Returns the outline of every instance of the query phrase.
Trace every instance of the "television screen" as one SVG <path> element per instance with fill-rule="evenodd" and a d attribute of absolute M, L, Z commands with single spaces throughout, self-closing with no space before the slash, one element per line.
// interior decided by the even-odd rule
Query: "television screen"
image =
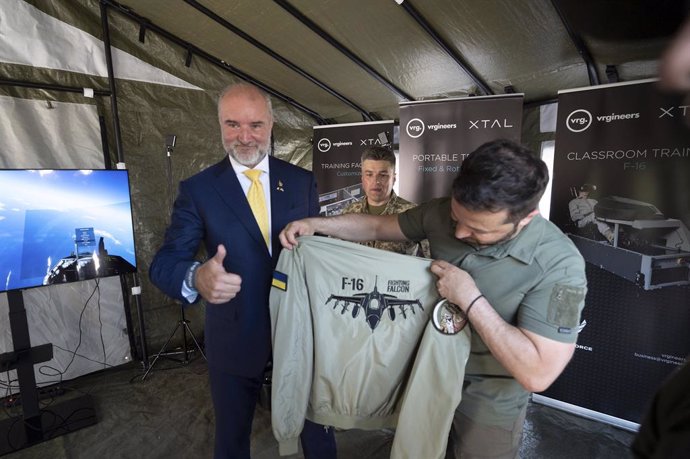
<path fill-rule="evenodd" d="M 0 291 L 23 289 L 44 285 L 78 281 L 132 272 L 136 272 L 136 262 L 128 174 L 126 170 L 0 170 Z"/>

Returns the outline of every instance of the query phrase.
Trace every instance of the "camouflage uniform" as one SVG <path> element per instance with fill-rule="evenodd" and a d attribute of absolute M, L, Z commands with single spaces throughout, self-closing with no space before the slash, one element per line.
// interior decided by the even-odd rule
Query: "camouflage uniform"
<path fill-rule="evenodd" d="M 428 242 L 426 239 L 419 243 L 412 241 L 373 241 L 359 242 L 363 245 L 402 254 L 413 255 L 428 258 L 430 258 Z M 417 204 L 412 203 L 398 196 L 392 191 L 391 196 L 386 205 L 383 212 L 379 215 L 390 215 L 402 213 L 404 211 L 417 206 Z M 343 210 L 342 214 L 357 213 L 370 214 L 369 207 L 366 196 L 350 204 Z"/>

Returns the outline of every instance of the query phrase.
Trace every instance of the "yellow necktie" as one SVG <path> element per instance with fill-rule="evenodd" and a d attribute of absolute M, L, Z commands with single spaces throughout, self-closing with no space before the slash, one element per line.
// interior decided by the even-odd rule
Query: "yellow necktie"
<path fill-rule="evenodd" d="M 270 242 L 268 218 L 263 187 L 259 177 L 263 171 L 256 169 L 249 169 L 243 172 L 252 182 L 247 194 L 247 199 L 263 236 L 267 246 L 270 247 Z"/>

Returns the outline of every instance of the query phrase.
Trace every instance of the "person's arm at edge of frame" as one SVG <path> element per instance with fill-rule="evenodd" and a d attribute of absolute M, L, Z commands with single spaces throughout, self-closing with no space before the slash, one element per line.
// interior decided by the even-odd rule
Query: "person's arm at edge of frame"
<path fill-rule="evenodd" d="M 576 343 L 563 343 L 540 336 L 530 331 L 510 325 L 496 312 L 486 298 L 482 296 L 474 302 L 468 316 L 473 328 L 480 336 L 491 352 L 506 370 L 529 392 L 540 392 L 547 389 L 562 372 L 574 353 Z M 465 271 L 445 261 L 437 260 L 432 263 L 431 271 L 439 277 L 437 284 L 439 294 L 461 307 L 466 312 L 471 302 L 481 294 L 472 277 Z"/>
<path fill-rule="evenodd" d="M 290 223 L 282 230 L 279 237 L 283 247 L 289 250 L 297 246 L 297 237 L 306 235 L 321 234 L 355 242 L 374 240 L 401 241 L 407 240 L 398 223 L 398 214 L 379 216 L 364 214 L 347 214 L 330 217 L 316 217 L 298 220 Z"/>
<path fill-rule="evenodd" d="M 659 84 L 662 89 L 681 91 L 686 91 L 690 90 L 690 18 L 687 18 L 678 31 L 661 57 L 659 64 Z"/>

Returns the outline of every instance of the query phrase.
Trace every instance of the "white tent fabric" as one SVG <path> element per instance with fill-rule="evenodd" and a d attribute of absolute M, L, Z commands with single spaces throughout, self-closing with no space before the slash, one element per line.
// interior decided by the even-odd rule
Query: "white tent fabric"
<path fill-rule="evenodd" d="M 37 385 L 42 386 L 69 380 L 82 375 L 126 363 L 131 360 L 130 349 L 119 278 L 112 277 L 101 279 L 75 283 L 58 285 L 27 290 L 23 295 L 32 346 L 53 343 L 53 360 L 36 364 L 34 368 Z M 0 316 L 3 324 L 0 336 L 0 353 L 12 351 L 13 347 L 8 322 L 9 308 L 6 294 L 0 294 Z M 16 370 L 4 373 L 0 381 L 8 384 L 9 394 L 18 392 Z"/>
<path fill-rule="evenodd" d="M 103 42 L 88 33 L 54 18 L 21 0 L 3 0 L 0 10 L 0 40 L 3 44 L 0 48 L 0 61 L 8 63 L 26 65 L 107 77 L 107 69 Z M 112 52 L 114 75 L 118 78 L 166 85 L 190 89 L 200 89 L 127 53 L 113 47 Z"/>
<path fill-rule="evenodd" d="M 0 164 L 0 168 L 103 168 L 104 160 L 100 138 L 100 129 L 96 105 L 22 99 L 4 96 L 0 96 Z"/>

